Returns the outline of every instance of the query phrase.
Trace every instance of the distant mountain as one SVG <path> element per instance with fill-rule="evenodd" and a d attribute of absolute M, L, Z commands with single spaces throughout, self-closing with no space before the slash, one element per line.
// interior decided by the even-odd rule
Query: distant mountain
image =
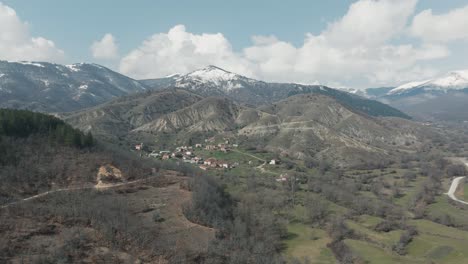
<path fill-rule="evenodd" d="M 0 61 L 0 107 L 27 109 L 44 112 L 60 112 L 73 111 L 92 106 L 108 101 L 113 98 L 137 92 L 145 91 L 146 87 L 137 81 L 96 64 L 81 63 L 69 65 L 62 65 L 43 62 L 14 62 Z"/>
<path fill-rule="evenodd" d="M 429 80 L 412 82 L 402 85 L 391 90 L 386 94 L 389 96 L 395 96 L 412 94 L 429 92 L 434 93 L 445 93 L 458 90 L 464 90 L 468 89 L 468 70 L 464 70 L 462 71 L 454 71 L 447 74 L 439 78 Z"/>
<path fill-rule="evenodd" d="M 380 90 L 386 92 L 376 94 L 372 97 L 420 119 L 434 121 L 468 121 L 468 70 L 454 71 L 438 78 L 421 81 L 414 81 L 389 90 Z M 367 91 L 368 97 L 375 90 L 369 89 Z"/>
<path fill-rule="evenodd" d="M 120 142 L 136 143 L 140 142 L 155 148 L 170 148 L 180 144 L 187 144 L 191 142 L 200 142 L 211 136 L 232 137 L 244 142 L 246 146 L 252 145 L 262 147 L 279 154 L 299 159 L 308 157 L 327 158 L 341 164 L 355 164 L 390 155 L 394 151 L 414 147 L 421 143 L 421 127 L 417 123 L 397 118 L 379 118 L 370 116 L 341 103 L 332 97 L 319 94 L 292 95 L 279 102 L 259 107 L 246 106 L 224 97 L 202 97 L 185 89 L 173 88 L 123 97 L 108 103 L 65 116 L 66 121 L 76 127 L 86 131 L 91 131 L 100 138 L 116 139 Z"/>
<path fill-rule="evenodd" d="M 364 93 L 358 90 L 348 91 L 343 91 L 320 85 L 305 85 L 290 83 L 269 83 L 249 78 L 233 73 L 227 71 L 215 66 L 210 66 L 184 75 L 176 75 L 159 79 L 147 80 L 141 81 L 152 89 L 159 90 L 173 87 L 186 89 L 205 97 L 216 96 L 228 97 L 238 103 L 253 106 L 257 106 L 266 104 L 270 104 L 297 94 L 306 94 L 310 93 L 319 94 L 330 96 L 356 110 L 358 110 L 372 116 L 392 116 L 406 118 L 410 117 L 400 111 L 389 106 L 363 97 Z"/>

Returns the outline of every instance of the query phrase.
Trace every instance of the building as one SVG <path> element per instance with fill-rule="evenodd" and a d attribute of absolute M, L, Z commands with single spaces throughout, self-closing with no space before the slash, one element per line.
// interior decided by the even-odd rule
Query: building
<path fill-rule="evenodd" d="M 200 165 L 199 168 L 206 171 L 208 168 L 208 166 L 204 165 Z"/>
<path fill-rule="evenodd" d="M 166 160 L 170 159 L 170 155 L 166 153 L 167 154 L 165 154 L 162 156 L 162 160 Z"/>
<path fill-rule="evenodd" d="M 207 150 L 217 150 L 217 146 L 213 145 L 208 145 L 204 148 Z"/>
<path fill-rule="evenodd" d="M 196 145 L 195 143 L 195 148 L 202 148 L 202 144 L 198 143 Z"/>
<path fill-rule="evenodd" d="M 227 147 L 221 147 L 220 150 L 221 151 L 225 153 L 229 152 L 231 150 Z"/>
<path fill-rule="evenodd" d="M 212 166 L 217 164 L 217 160 L 213 158 L 209 158 L 205 160 L 203 164 L 205 165 Z"/>
<path fill-rule="evenodd" d="M 139 150 L 139 151 L 143 150 L 143 143 L 135 145 L 135 150 Z"/>

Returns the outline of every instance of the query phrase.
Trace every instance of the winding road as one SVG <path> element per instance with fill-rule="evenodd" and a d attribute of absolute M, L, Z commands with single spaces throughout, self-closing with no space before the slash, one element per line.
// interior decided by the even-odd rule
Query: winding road
<path fill-rule="evenodd" d="M 447 196 L 448 194 L 449 198 L 457 202 L 468 205 L 468 202 L 458 199 L 455 195 L 455 193 L 458 188 L 458 186 L 460 183 L 465 177 L 466 176 L 462 176 L 460 177 L 456 177 L 452 182 L 448 192 L 447 191 Z M 463 163 L 468 167 L 468 162 Z"/>

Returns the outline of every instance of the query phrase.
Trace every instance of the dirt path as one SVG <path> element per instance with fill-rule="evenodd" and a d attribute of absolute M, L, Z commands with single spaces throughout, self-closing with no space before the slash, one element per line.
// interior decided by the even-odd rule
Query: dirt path
<path fill-rule="evenodd" d="M 132 181 L 121 183 L 105 186 L 98 186 L 96 185 L 92 186 L 78 187 L 62 188 L 48 191 L 32 196 L 13 202 L 0 206 L 0 209 L 6 208 L 13 205 L 23 202 L 31 200 L 34 200 L 41 197 L 48 196 L 46 195 L 62 192 L 64 192 L 82 190 L 87 190 L 91 189 L 102 190 L 109 189 L 117 187 L 124 186 L 140 182 L 151 179 L 156 177 L 158 176 L 153 176 L 155 177 L 151 177 Z"/>
<path fill-rule="evenodd" d="M 448 192 L 447 193 L 447 194 L 450 198 L 451 199 L 458 202 L 468 205 L 468 202 L 458 199 L 455 195 L 456 190 L 457 190 L 460 183 L 465 177 L 466 176 L 462 176 L 460 177 L 456 177 L 452 182 Z M 468 162 L 464 162 L 464 163 L 468 168 Z"/>

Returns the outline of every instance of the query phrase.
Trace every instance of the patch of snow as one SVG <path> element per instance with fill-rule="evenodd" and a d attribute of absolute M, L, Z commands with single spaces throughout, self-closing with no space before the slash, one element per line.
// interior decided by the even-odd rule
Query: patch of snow
<path fill-rule="evenodd" d="M 393 94 L 397 94 L 404 91 L 411 89 L 429 82 L 432 80 L 426 80 L 424 81 L 420 81 L 410 82 L 397 87 L 393 89 L 388 92 L 389 95 Z"/>
<path fill-rule="evenodd" d="M 81 70 L 77 67 L 82 64 L 71 64 L 69 65 L 65 65 L 65 67 L 66 67 L 70 70 L 74 72 L 78 72 Z"/>
<path fill-rule="evenodd" d="M 39 67 L 44 68 L 45 66 L 39 63 L 27 61 L 21 61 L 17 62 L 17 63 L 25 65 L 29 65 Z"/>
<path fill-rule="evenodd" d="M 45 86 L 49 86 L 50 84 L 49 80 L 41 80 L 44 84 Z"/>
<path fill-rule="evenodd" d="M 175 78 L 183 76 L 182 75 L 178 73 L 173 73 L 175 74 L 171 74 L 169 75 L 163 77 L 165 78 Z"/>
<path fill-rule="evenodd" d="M 6 74 L 0 74 L 0 78 L 4 77 Z"/>
<path fill-rule="evenodd" d="M 87 90 L 88 89 L 88 85 L 84 84 L 85 85 L 81 85 L 77 88 L 80 90 Z"/>

